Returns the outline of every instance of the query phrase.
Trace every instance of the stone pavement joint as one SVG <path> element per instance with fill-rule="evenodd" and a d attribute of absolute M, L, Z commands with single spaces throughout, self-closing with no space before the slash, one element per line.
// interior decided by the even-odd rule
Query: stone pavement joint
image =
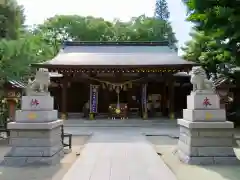
<path fill-rule="evenodd" d="M 156 153 L 154 149 L 150 143 L 146 140 L 145 136 L 138 132 L 134 132 L 122 133 L 106 132 L 104 133 L 95 133 L 86 145 L 82 152 L 80 157 L 76 161 L 65 175 L 63 180 L 108 180 L 157 180 L 161 179 L 168 180 L 177 180 L 175 176 L 163 161 Z"/>

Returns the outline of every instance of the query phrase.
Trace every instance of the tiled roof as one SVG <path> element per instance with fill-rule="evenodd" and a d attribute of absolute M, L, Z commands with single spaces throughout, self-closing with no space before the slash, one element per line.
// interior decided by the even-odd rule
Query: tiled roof
<path fill-rule="evenodd" d="M 8 79 L 8 81 L 7 82 L 11 84 L 13 86 L 17 88 L 25 88 L 26 86 L 24 83 L 17 80 L 12 79 Z"/>
<path fill-rule="evenodd" d="M 103 42 L 67 42 L 57 56 L 51 60 L 44 63 L 50 65 L 76 65 L 80 66 L 95 65 L 107 65 L 125 66 L 132 66 L 163 65 L 193 65 L 193 62 L 186 61 L 177 55 L 177 52 L 166 44 L 166 42 Z"/>

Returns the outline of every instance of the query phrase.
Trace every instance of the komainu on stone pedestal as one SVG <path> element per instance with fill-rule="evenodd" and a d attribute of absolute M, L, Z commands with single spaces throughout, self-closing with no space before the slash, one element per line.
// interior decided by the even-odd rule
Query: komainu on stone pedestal
<path fill-rule="evenodd" d="M 212 81 L 207 79 L 207 76 L 205 71 L 202 67 L 198 66 L 194 67 L 193 67 L 191 72 L 190 73 L 191 77 L 190 82 L 192 83 L 193 87 L 193 92 L 200 91 L 198 92 L 204 91 L 208 91 L 212 92 L 214 89 L 213 83 Z"/>
<path fill-rule="evenodd" d="M 49 95 L 48 88 L 48 87 L 50 84 L 50 76 L 48 70 L 43 68 L 40 68 L 36 73 L 35 78 L 32 82 L 29 78 L 29 81 L 27 87 L 25 91 L 27 96 L 44 96 Z"/>
<path fill-rule="evenodd" d="M 187 109 L 183 109 L 183 119 L 178 119 L 178 123 L 180 127 L 180 134 L 178 144 L 178 155 L 180 160 L 186 163 L 191 164 L 199 165 L 218 164 L 240 164 L 240 162 L 237 158 L 233 149 L 234 143 L 234 135 L 233 130 L 234 126 L 232 122 L 226 121 L 226 114 L 225 109 L 220 109 L 220 100 L 218 96 L 214 91 L 211 81 L 206 79 L 204 70 L 199 67 L 195 67 L 192 71 L 192 76 L 191 81 L 194 86 L 193 91 L 187 98 Z"/>
<path fill-rule="evenodd" d="M 22 99 L 21 110 L 16 110 L 16 122 L 12 122 L 8 124 L 8 128 L 10 131 L 10 138 L 9 140 L 11 148 L 9 152 L 5 156 L 3 161 L 5 165 L 13 166 L 36 165 L 48 165 L 55 164 L 59 163 L 61 158 L 63 155 L 63 147 L 61 139 L 61 126 L 63 125 L 63 121 L 58 119 L 58 114 L 57 110 L 54 110 L 54 103 L 53 99 L 49 94 L 48 89 L 49 81 L 49 77 L 48 70 L 41 70 L 37 71 L 34 82 L 29 83 L 26 91 L 28 96 L 23 96 Z"/>

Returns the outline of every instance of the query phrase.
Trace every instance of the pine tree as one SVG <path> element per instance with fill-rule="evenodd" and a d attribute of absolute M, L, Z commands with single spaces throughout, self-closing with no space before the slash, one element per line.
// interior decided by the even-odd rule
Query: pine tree
<path fill-rule="evenodd" d="M 170 13 L 168 9 L 168 6 L 166 0 L 156 0 L 155 8 L 154 17 L 162 20 L 166 20 L 167 21 L 169 19 Z"/>

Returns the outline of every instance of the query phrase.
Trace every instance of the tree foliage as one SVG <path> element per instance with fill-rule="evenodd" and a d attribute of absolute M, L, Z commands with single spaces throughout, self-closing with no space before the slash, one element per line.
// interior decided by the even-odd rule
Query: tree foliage
<path fill-rule="evenodd" d="M 155 18 L 167 21 L 169 19 L 170 13 L 168 9 L 168 6 L 166 0 L 156 0 L 155 9 L 155 10 L 154 14 Z"/>
<path fill-rule="evenodd" d="M 227 60 L 227 61 L 236 65 L 240 65 L 240 51 L 239 47 L 240 37 L 240 2 L 237 0 L 233 0 L 229 1 L 225 0 L 214 1 L 206 0 L 184 0 L 185 4 L 187 5 L 188 11 L 188 21 L 194 22 L 195 28 L 199 31 L 203 31 L 205 35 L 212 38 L 211 41 L 214 42 L 215 49 L 220 49 L 218 50 L 222 51 L 215 55 L 217 56 L 222 56 L 221 62 Z M 224 58 L 227 53 L 231 58 L 224 59 Z M 220 55 L 219 53 L 224 53 Z"/>
<path fill-rule="evenodd" d="M 141 16 L 133 18 L 128 22 L 122 22 L 118 20 L 111 22 L 105 20 L 101 18 L 88 17 L 84 17 L 76 15 L 58 15 L 49 19 L 42 24 L 38 26 L 35 32 L 40 32 L 47 37 L 51 39 L 56 39 L 61 42 L 65 40 L 82 41 L 168 41 L 173 44 L 176 43 L 175 35 L 172 30 L 171 26 L 167 21 L 163 20 L 159 20 L 151 17 Z"/>
<path fill-rule="evenodd" d="M 195 35 L 192 35 L 192 40 L 186 43 L 186 46 L 182 49 L 185 53 L 183 57 L 188 60 L 194 61 L 201 64 L 207 71 L 212 73 L 226 76 L 233 77 L 232 70 L 234 66 L 240 66 L 240 53 L 239 49 L 240 35 L 239 23 L 240 13 L 240 2 L 236 0 L 229 1 L 223 0 L 218 1 L 200 0 L 184 0 L 188 10 L 188 16 L 187 20 L 194 23 Z M 238 79 L 236 75 L 234 78 Z"/>
<path fill-rule="evenodd" d="M 32 32 L 28 32 L 23 26 L 24 21 L 23 8 L 17 4 L 15 0 L 9 0 L 1 3 L 0 8 L 1 15 L 0 16 L 0 74 L 0 87 L 7 78 L 21 79 L 24 80 L 28 77 L 31 72 L 30 69 L 30 63 L 40 62 L 52 58 L 56 53 L 52 46 L 51 46 L 42 38 L 41 34 L 34 35 Z"/>
<path fill-rule="evenodd" d="M 189 35 L 193 38 L 191 40 L 184 45 L 186 46 L 181 49 L 186 53 L 184 53 L 183 58 L 197 63 L 202 65 L 208 73 L 209 72 L 216 74 L 217 72 L 217 65 L 219 65 L 223 63 L 227 63 L 232 62 L 232 60 L 230 52 L 221 47 L 217 44 L 215 39 L 210 36 L 208 36 L 202 31 L 194 31 Z"/>
<path fill-rule="evenodd" d="M 7 0 L 0 4 L 0 40 L 1 38 L 12 39 L 17 39 L 19 36 L 21 32 L 23 25 L 25 17 L 24 16 L 23 7 L 17 4 L 16 0 Z"/>
<path fill-rule="evenodd" d="M 18 79 L 25 80 L 31 72 L 30 68 L 30 64 L 33 63 L 41 62 L 51 58 L 56 54 L 54 54 L 54 50 L 52 47 L 48 45 L 42 40 L 41 36 L 37 36 L 27 35 L 26 36 L 17 40 L 1 40 L 0 43 L 0 77 Z"/>

